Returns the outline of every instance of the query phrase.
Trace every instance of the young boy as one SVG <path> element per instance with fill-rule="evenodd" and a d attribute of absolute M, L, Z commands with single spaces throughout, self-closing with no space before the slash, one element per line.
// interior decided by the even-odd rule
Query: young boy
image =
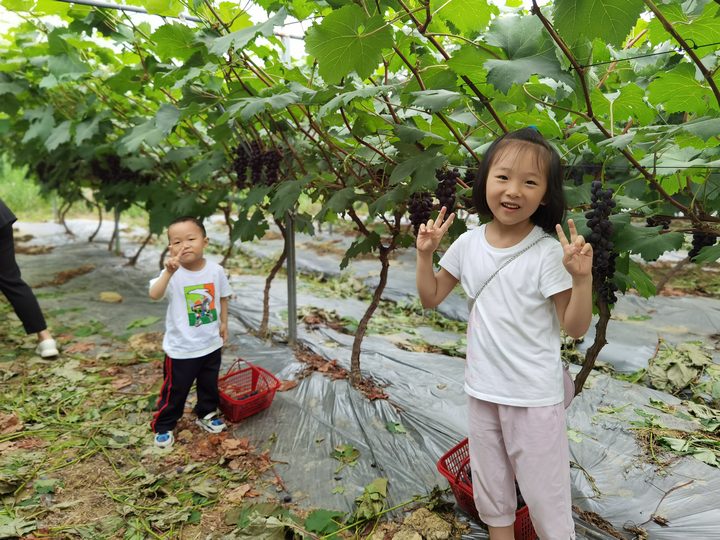
<path fill-rule="evenodd" d="M 204 249 L 208 244 L 207 232 L 199 219 L 185 216 L 174 220 L 168 228 L 169 257 L 160 276 L 150 281 L 149 296 L 155 301 L 167 296 L 169 300 L 166 316 L 166 329 L 162 347 L 166 355 L 164 365 L 164 378 L 151 428 L 155 434 L 155 445 L 161 448 L 171 447 L 174 442 L 173 430 L 183 414 L 186 399 L 193 383 L 197 384 L 197 403 L 194 410 L 198 418 L 195 423 L 210 433 L 220 433 L 226 426 L 216 411 L 219 403 L 218 378 L 221 361 L 221 348 L 228 338 L 228 297 L 233 293 L 222 267 L 204 258 Z"/>

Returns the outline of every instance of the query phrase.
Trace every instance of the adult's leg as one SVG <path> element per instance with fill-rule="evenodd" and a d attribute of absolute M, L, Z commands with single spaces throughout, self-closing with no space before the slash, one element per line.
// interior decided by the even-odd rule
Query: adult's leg
<path fill-rule="evenodd" d="M 201 358 L 173 359 L 166 355 L 163 369 L 164 377 L 155 413 L 151 425 L 152 431 L 156 433 L 163 433 L 174 429 L 178 420 L 182 417 L 187 396 L 201 366 Z"/>
<path fill-rule="evenodd" d="M 197 394 L 197 403 L 195 408 L 195 412 L 199 418 L 203 418 L 208 414 L 217 410 L 219 403 L 218 379 L 221 362 L 221 350 L 220 348 L 202 358 L 202 365 L 198 371 L 196 384 Z"/>
<path fill-rule="evenodd" d="M 23 325 L 25 330 L 28 334 L 35 333 L 44 333 L 48 335 L 44 338 L 49 340 L 50 336 L 46 331 L 47 325 L 37 300 L 29 286 L 22 280 L 20 270 L 16 262 L 15 257 L 12 225 L 6 225 L 0 229 L 0 290 L 7 298 Z M 40 339 L 44 339 L 41 334 Z"/>
<path fill-rule="evenodd" d="M 567 438 L 565 410 L 562 402 L 552 406 L 527 408 L 501 406 L 500 413 L 508 454 L 513 465 L 520 490 L 528 506 L 533 525 L 540 540 L 571 540 L 575 538 L 574 523 L 572 518 L 569 446 Z"/>

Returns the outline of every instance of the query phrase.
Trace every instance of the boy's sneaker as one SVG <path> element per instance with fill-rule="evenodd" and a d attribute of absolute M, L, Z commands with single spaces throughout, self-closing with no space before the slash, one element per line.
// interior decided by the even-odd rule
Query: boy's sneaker
<path fill-rule="evenodd" d="M 169 432 L 156 433 L 154 439 L 156 446 L 160 448 L 166 448 L 171 447 L 174 443 L 174 438 L 173 434 L 170 430 Z"/>
<path fill-rule="evenodd" d="M 226 425 L 223 420 L 219 416 L 217 412 L 212 412 L 201 418 L 196 419 L 196 424 L 206 431 L 212 433 L 219 433 L 226 429 Z"/>
<path fill-rule="evenodd" d="M 48 358 L 55 357 L 59 355 L 59 353 L 56 342 L 53 338 L 42 340 L 37 346 L 36 349 L 36 353 L 42 358 Z"/>

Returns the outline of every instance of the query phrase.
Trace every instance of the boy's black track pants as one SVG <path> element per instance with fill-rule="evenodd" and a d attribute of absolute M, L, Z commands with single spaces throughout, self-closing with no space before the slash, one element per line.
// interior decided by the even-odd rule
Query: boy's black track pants
<path fill-rule="evenodd" d="M 194 411 L 199 418 L 203 417 L 217 409 L 219 404 L 218 377 L 221 364 L 221 348 L 201 357 L 173 359 L 166 355 L 164 365 L 164 377 L 157 405 L 157 410 L 151 424 L 153 432 L 162 433 L 173 430 L 183 414 L 186 400 L 193 383 L 196 382 L 197 402 Z"/>

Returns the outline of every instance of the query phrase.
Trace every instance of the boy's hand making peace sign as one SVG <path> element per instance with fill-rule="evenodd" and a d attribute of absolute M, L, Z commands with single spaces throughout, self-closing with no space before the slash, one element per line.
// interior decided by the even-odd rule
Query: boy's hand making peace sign
<path fill-rule="evenodd" d="M 563 248 L 563 264 L 568 272 L 574 278 L 588 277 L 592 274 L 593 252 L 592 245 L 586 242 L 582 235 L 579 235 L 573 220 L 569 218 L 568 225 L 570 236 L 569 242 L 560 224 L 555 225 L 559 240 Z"/>
<path fill-rule="evenodd" d="M 417 235 L 416 243 L 416 247 L 419 252 L 426 252 L 433 253 L 437 248 L 442 238 L 454 220 L 455 214 L 451 213 L 446 221 L 443 222 L 447 209 L 443 205 L 435 221 L 430 218 L 426 224 L 421 224 Z"/>

